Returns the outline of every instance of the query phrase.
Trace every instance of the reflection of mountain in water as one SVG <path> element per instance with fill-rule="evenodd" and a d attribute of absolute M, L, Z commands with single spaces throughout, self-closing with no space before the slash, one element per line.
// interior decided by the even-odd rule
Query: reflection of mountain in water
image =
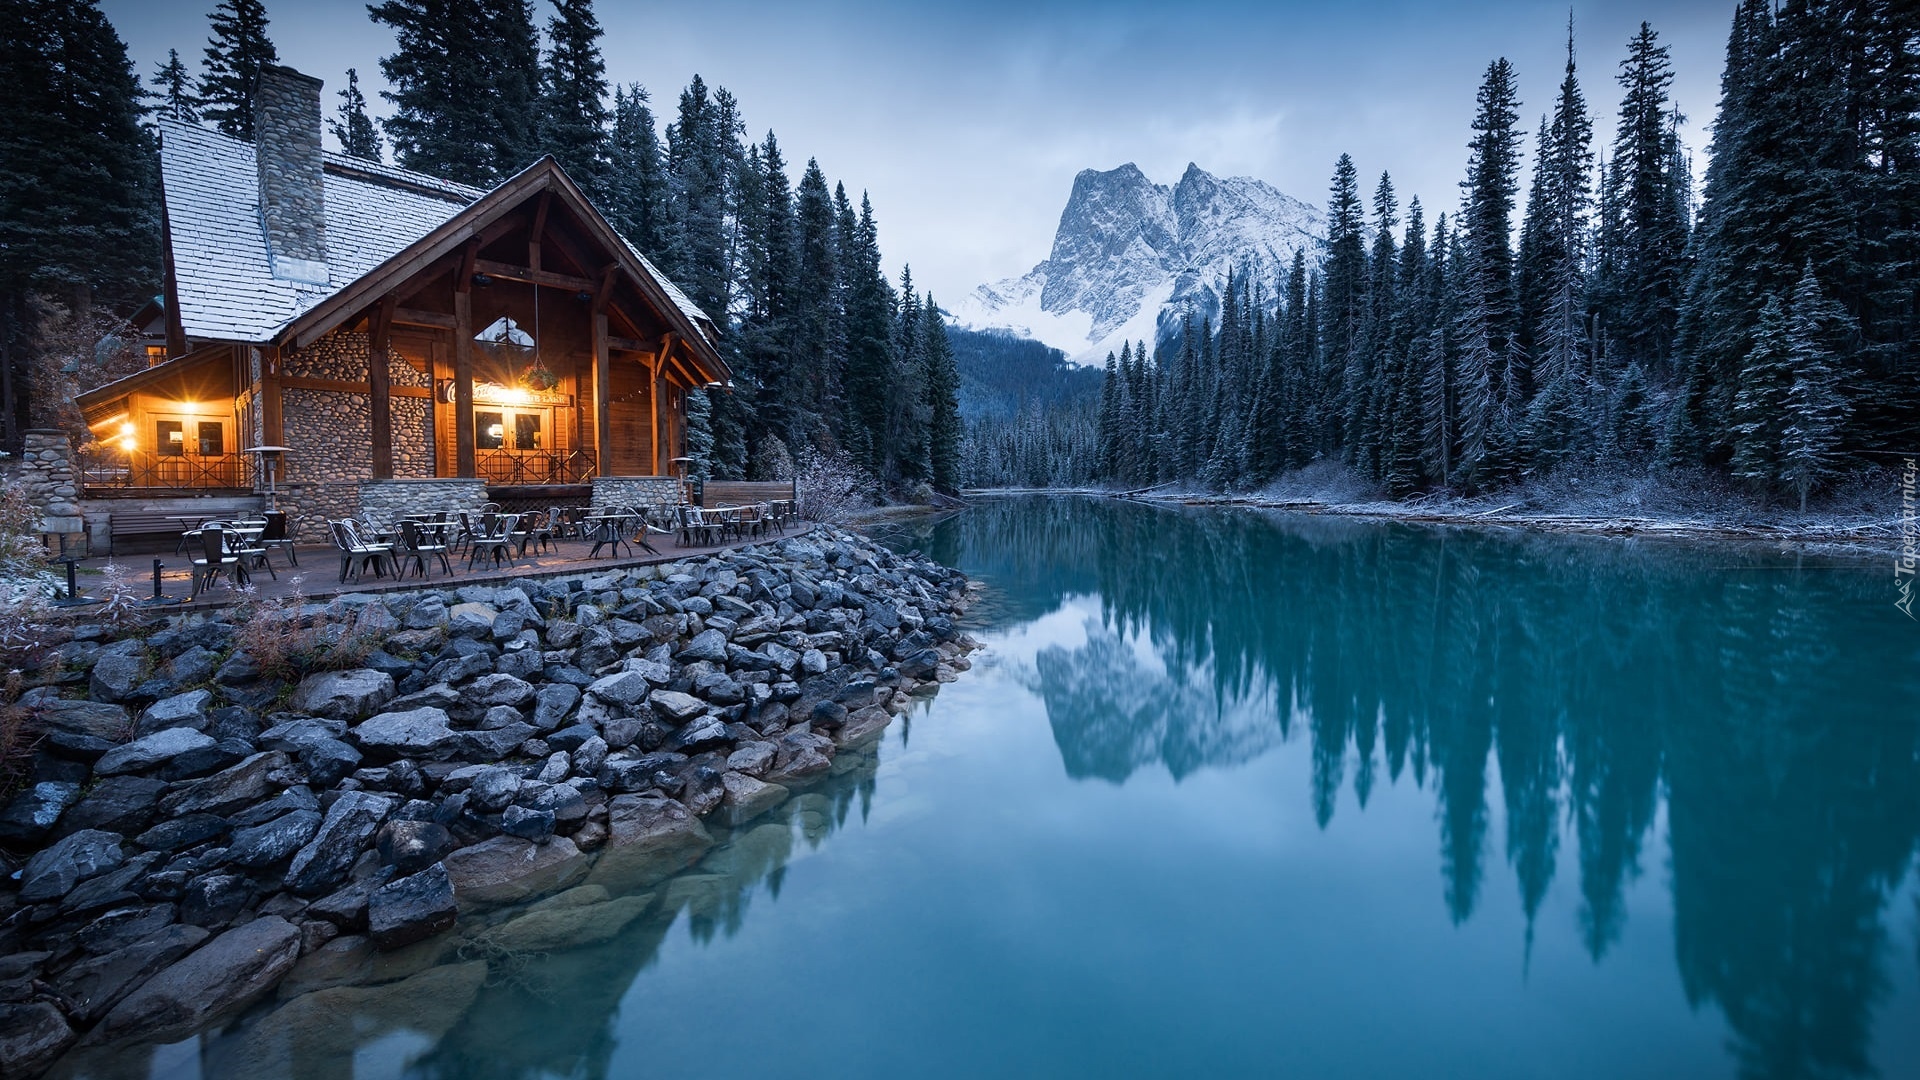
<path fill-rule="evenodd" d="M 1077 779 L 1098 778 L 1121 783 L 1137 769 L 1163 763 L 1177 780 L 1202 767 L 1228 765 L 1250 760 L 1283 740 L 1270 693 L 1221 700 L 1201 676 L 1146 660 L 1122 638 L 1096 621 L 1088 622 L 1086 643 L 1075 650 L 1053 645 L 1037 653 L 1031 689 L 1042 698 L 1068 775 Z"/>
<path fill-rule="evenodd" d="M 1905 621 L 1893 625 L 1885 576 L 1750 548 L 1665 546 L 1608 539 L 1420 528 L 1298 515 L 1156 508 L 1096 498 L 990 501 L 911 540 L 927 552 L 996 583 L 1018 616 L 1038 617 L 1071 595 L 1098 594 L 1102 627 L 1081 650 L 1043 653 L 1036 679 L 1069 773 L 1118 780 L 1157 759 L 1176 774 L 1260 752 L 1251 732 L 1301 726 L 1311 739 L 1313 808 L 1324 827 L 1347 786 L 1363 808 L 1374 786 L 1408 776 L 1435 795 L 1445 903 L 1456 922 L 1472 917 L 1494 843 L 1502 847 L 1530 923 L 1567 859 L 1582 895 L 1581 928 L 1589 954 L 1601 960 L 1624 931 L 1626 886 L 1647 871 L 1642 854 L 1665 798 L 1677 964 L 1690 1003 L 1719 1005 L 1729 1019 L 1744 1076 L 1866 1076 L 1874 1010 L 1886 993 L 1887 907 L 1911 868 L 1920 824 L 1920 653 Z M 1135 640 L 1147 645 L 1172 679 L 1132 654 Z M 1575 850 L 1561 850 L 1563 821 Z"/>

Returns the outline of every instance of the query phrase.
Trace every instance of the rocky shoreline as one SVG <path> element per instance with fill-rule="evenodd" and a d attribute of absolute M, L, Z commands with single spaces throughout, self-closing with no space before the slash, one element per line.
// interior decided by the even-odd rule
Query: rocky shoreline
<path fill-rule="evenodd" d="M 569 889 L 588 876 L 640 889 L 689 865 L 714 843 L 709 829 L 744 826 L 857 759 L 916 695 L 959 676 L 975 644 L 954 625 L 971 595 L 961 574 L 851 534 L 822 529 L 697 560 L 544 579 L 339 597 L 324 606 L 179 617 L 128 636 L 84 624 L 49 652 L 20 700 L 44 730 L 25 786 L 1 808 L 0 1075 L 32 1077 L 75 1047 L 175 1041 L 245 1009 L 288 981 L 379 955 L 400 955 L 450 929 L 462 915 Z M 294 639 L 338 669 L 301 674 L 263 657 Z"/>

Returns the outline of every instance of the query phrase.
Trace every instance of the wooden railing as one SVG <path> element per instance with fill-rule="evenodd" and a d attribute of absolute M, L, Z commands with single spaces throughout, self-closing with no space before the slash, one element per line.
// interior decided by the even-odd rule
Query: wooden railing
<path fill-rule="evenodd" d="M 82 489 L 101 490 L 155 488 L 160 489 L 214 489 L 247 490 L 252 488 L 252 462 L 243 454 L 199 455 L 162 455 L 105 450 L 80 454 L 77 460 Z"/>
<path fill-rule="evenodd" d="M 492 486 L 514 486 L 588 483 L 597 472 L 595 456 L 591 451 L 526 451 L 485 450 L 476 452 L 476 474 Z"/>

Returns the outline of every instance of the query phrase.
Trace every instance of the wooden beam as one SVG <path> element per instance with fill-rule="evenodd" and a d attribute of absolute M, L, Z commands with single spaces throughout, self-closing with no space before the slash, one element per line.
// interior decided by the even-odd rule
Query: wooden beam
<path fill-rule="evenodd" d="M 654 352 L 653 347 L 639 340 L 610 334 L 608 336 L 608 344 L 611 351 L 618 352 L 638 353 L 645 355 L 650 355 Z"/>
<path fill-rule="evenodd" d="M 575 292 L 592 292 L 597 283 L 586 278 L 549 272 L 492 260 L 476 259 L 474 265 L 475 271 L 492 277 L 571 290 Z"/>
<path fill-rule="evenodd" d="M 463 289 L 455 293 L 454 363 L 456 450 L 456 477 L 472 479 L 476 474 L 475 439 L 473 407 L 473 372 L 472 367 L 473 335 L 470 293 Z M 470 279 L 469 275 L 459 280 L 464 282 Z"/>
<path fill-rule="evenodd" d="M 374 479 L 392 479 L 393 473 L 392 430 L 388 348 L 393 317 L 398 301 L 390 292 L 369 315 L 367 359 L 372 473 Z"/>
<path fill-rule="evenodd" d="M 300 389 L 339 393 L 367 394 L 371 391 L 368 383 L 345 380 L 323 379 L 283 375 L 279 380 L 280 387 L 288 389 Z M 390 386 L 389 395 L 394 398 L 409 398 L 430 399 L 432 391 L 423 387 Z"/>
<path fill-rule="evenodd" d="M 455 294 L 465 295 L 470 292 L 481 243 L 480 238 L 469 239 L 464 249 L 454 282 Z"/>
<path fill-rule="evenodd" d="M 605 313 L 610 299 L 615 276 L 619 268 L 619 262 L 609 262 L 603 269 L 600 280 L 593 292 L 592 312 L 596 317 Z"/>
<path fill-rule="evenodd" d="M 594 392 L 595 446 L 599 475 L 614 475 L 610 468 L 611 429 L 610 408 L 610 358 L 607 335 L 607 318 L 603 312 L 592 316 L 592 341 L 594 356 Z"/>
<path fill-rule="evenodd" d="M 392 322 L 397 325 L 443 329 L 453 329 L 455 321 L 453 315 L 410 308 L 395 307 Z"/>
<path fill-rule="evenodd" d="M 528 267 L 535 272 L 540 271 L 542 264 L 542 239 L 545 229 L 553 193 L 550 188 L 542 191 L 538 197 L 531 228 L 528 251 Z"/>
<path fill-rule="evenodd" d="M 259 348 L 261 379 L 261 399 L 260 404 L 264 445 L 285 445 L 280 349 L 263 345 Z"/>
<path fill-rule="evenodd" d="M 660 413 L 659 402 L 662 384 L 660 374 L 666 342 L 663 338 L 662 352 L 655 354 L 649 373 L 650 438 L 649 465 L 650 475 L 657 476 L 663 475 L 660 469 L 661 460 L 660 433 Z"/>

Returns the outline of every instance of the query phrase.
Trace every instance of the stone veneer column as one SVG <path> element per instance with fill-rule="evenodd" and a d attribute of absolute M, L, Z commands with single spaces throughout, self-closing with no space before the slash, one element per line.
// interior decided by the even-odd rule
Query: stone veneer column
<path fill-rule="evenodd" d="M 617 477 L 597 476 L 592 479 L 592 502 L 595 507 L 612 505 L 671 504 L 680 502 L 680 482 L 671 477 Z"/>
<path fill-rule="evenodd" d="M 66 432 L 56 429 L 33 429 L 25 432 L 20 477 L 32 504 L 41 516 L 34 527 L 41 535 L 65 537 L 69 551 L 78 551 L 85 527 L 79 502 L 79 480 L 72 443 Z"/>

